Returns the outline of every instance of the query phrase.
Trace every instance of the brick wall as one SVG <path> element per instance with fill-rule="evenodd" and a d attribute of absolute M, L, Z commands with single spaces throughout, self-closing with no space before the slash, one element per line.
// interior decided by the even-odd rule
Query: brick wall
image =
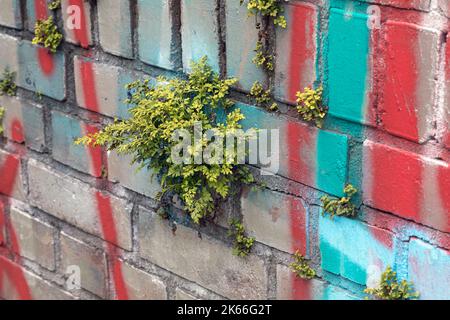
<path fill-rule="evenodd" d="M 267 81 L 266 75 L 251 63 L 257 34 L 253 22 L 236 0 L 62 0 L 62 10 L 56 13 L 66 40 L 55 55 L 31 44 L 34 21 L 48 16 L 46 0 L 0 0 L 0 71 L 7 67 L 17 73 L 18 97 L 0 97 L 0 105 L 7 109 L 2 123 L 5 130 L 0 146 L 0 299 L 38 299 L 361 299 L 366 285 L 374 284 L 388 264 L 404 279 L 413 280 L 423 299 L 450 299 L 450 130 L 449 83 L 450 79 L 449 8 L 446 0 L 320 0 L 290 1 L 284 5 L 289 28 L 271 30 L 271 49 L 277 54 L 274 76 L 270 83 L 281 106 L 279 113 L 269 113 L 251 104 L 244 94 L 255 80 Z M 280 130 L 280 170 L 276 176 L 257 176 L 266 188 L 258 191 L 247 190 L 240 199 L 232 199 L 221 208 L 217 222 L 198 227 L 187 222 L 178 224 L 176 232 L 155 214 L 156 196 L 160 188 L 147 171 L 136 172 L 129 159 L 97 148 L 74 146 L 73 139 L 98 129 L 113 118 L 127 118 L 125 83 L 137 79 L 176 75 L 189 70 L 188 62 L 207 54 L 215 71 L 241 79 L 232 94 L 247 117 L 243 125 Z M 292 105 L 297 91 L 314 83 L 323 85 L 330 112 L 322 130 L 299 120 Z M 347 181 L 359 188 L 360 214 L 354 219 L 321 217 L 319 198 L 325 194 L 340 196 Z M 242 216 L 246 229 L 258 241 L 248 258 L 232 257 L 226 222 L 229 215 Z M 309 282 L 295 278 L 288 266 L 296 249 L 309 258 L 318 276 Z M 75 5 L 80 9 L 82 25 L 78 31 L 62 26 L 69 7 Z M 369 5 L 377 5 L 381 13 L 380 28 L 367 28 Z M 81 270 L 81 289 L 70 286 L 73 265 Z"/>

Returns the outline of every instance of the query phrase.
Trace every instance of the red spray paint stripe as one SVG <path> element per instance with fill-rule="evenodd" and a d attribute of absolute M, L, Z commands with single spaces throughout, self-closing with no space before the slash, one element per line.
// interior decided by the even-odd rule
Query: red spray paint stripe
<path fill-rule="evenodd" d="M 309 71 L 306 69 L 308 60 L 315 60 L 315 35 L 313 31 L 315 27 L 314 10 L 300 6 L 292 5 L 292 15 L 291 13 L 292 28 L 290 32 L 290 44 L 289 67 L 288 74 L 289 72 L 288 96 L 290 101 L 296 101 L 296 93 L 303 90 L 305 88 L 301 88 L 302 84 L 307 85 L 312 85 L 310 84 L 305 84 L 304 74 Z"/>
<path fill-rule="evenodd" d="M 312 300 L 312 287 L 311 289 L 312 281 L 310 280 L 302 279 L 298 277 L 293 274 L 291 274 L 292 284 L 292 299 L 295 300 Z"/>
<path fill-rule="evenodd" d="M 315 146 L 315 142 L 313 138 L 313 134 L 308 127 L 292 121 L 288 121 L 286 126 L 287 134 L 287 144 L 288 154 L 287 158 L 288 166 L 288 177 L 294 180 L 309 185 L 314 185 L 314 174 L 310 169 L 308 162 L 304 155 L 314 152 Z"/>
<path fill-rule="evenodd" d="M 19 143 L 23 143 L 25 141 L 25 137 L 23 131 L 22 126 L 19 120 L 15 119 L 12 123 L 12 139 L 17 142 Z"/>
<path fill-rule="evenodd" d="M 95 82 L 95 77 L 92 62 L 88 61 L 84 61 L 80 58 L 80 73 L 83 84 L 83 91 L 85 103 L 87 109 L 95 112 L 99 111 L 97 100 L 97 96 Z"/>
<path fill-rule="evenodd" d="M 74 33 L 75 37 L 83 48 L 88 48 L 89 44 L 89 39 L 87 27 L 87 23 L 86 14 L 84 6 L 83 0 L 70 0 L 68 5 L 72 5 L 77 6 L 80 8 L 80 19 L 81 25 L 80 23 L 81 28 L 72 30 L 74 31 Z"/>
<path fill-rule="evenodd" d="M 439 170 L 438 177 L 439 191 L 439 195 L 442 200 L 442 204 L 444 208 L 446 213 L 446 218 L 445 216 L 444 220 L 446 224 L 444 229 L 448 232 L 450 232 L 450 166 L 446 166 L 448 167 L 441 167 Z"/>
<path fill-rule="evenodd" d="M 55 68 L 54 65 L 54 59 L 51 53 L 45 48 L 39 47 L 37 50 L 38 59 L 41 70 L 45 76 L 49 76 L 53 73 Z M 46 0 L 35 0 L 34 5 L 35 3 L 35 15 L 37 20 L 42 20 L 47 19 L 48 15 L 47 6 Z"/>
<path fill-rule="evenodd" d="M 25 300 L 31 300 L 31 295 L 29 287 L 27 283 L 21 267 L 11 262 L 0 256 L 0 292 L 2 291 L 3 281 L 3 277 L 4 273 L 8 277 L 18 294 L 20 299 Z M 20 165 L 20 160 L 17 156 L 9 155 L 0 167 L 0 176 L 2 179 L 0 182 L 0 192 L 8 196 L 12 194 L 19 173 Z M 20 256 L 20 248 L 17 235 L 11 223 L 7 222 L 4 215 L 4 205 L 0 203 L 0 230 L 7 230 L 11 239 L 12 250 Z M 19 120 L 13 119 L 13 129 L 16 133 L 12 132 L 12 135 L 16 134 L 22 136 L 23 136 L 23 128 Z M 8 199 L 7 206 L 9 203 Z"/>
<path fill-rule="evenodd" d="M 419 31 L 404 25 L 390 25 L 386 31 L 385 67 L 386 78 L 382 83 L 382 92 L 384 92 L 384 113 L 382 116 L 383 124 L 387 130 L 396 134 L 404 135 L 413 140 L 417 141 L 419 136 L 417 116 L 415 111 L 418 76 L 418 70 L 416 53 L 416 49 L 418 42 Z"/>
<path fill-rule="evenodd" d="M 402 152 L 375 145 L 370 153 L 372 174 L 372 197 L 375 207 L 379 208 L 383 210 L 396 213 L 408 219 L 419 221 L 420 217 L 420 205 L 421 183 L 423 168 L 420 159 L 416 156 L 406 152 Z"/>
<path fill-rule="evenodd" d="M 450 79 L 450 32 L 447 36 L 446 51 L 446 66 L 445 71 L 446 69 L 447 90 L 446 94 L 447 96 L 446 98 L 447 108 L 450 108 L 450 86 L 449 87 Z M 450 147 L 450 109 L 446 110 L 449 114 L 447 116 L 447 120 L 449 123 L 447 123 L 447 129 L 444 138 L 444 143 L 449 149 Z M 449 6 L 449 17 L 450 15 L 450 4 Z M 450 29 L 450 24 L 449 27 Z"/>

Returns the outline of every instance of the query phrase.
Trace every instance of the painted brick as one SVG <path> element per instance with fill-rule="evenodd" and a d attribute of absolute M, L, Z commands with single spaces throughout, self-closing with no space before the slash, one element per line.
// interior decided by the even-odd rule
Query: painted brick
<path fill-rule="evenodd" d="M 65 76 L 65 54 L 59 51 L 53 55 L 45 48 L 32 45 L 31 42 L 24 41 L 19 44 L 19 62 L 20 68 L 17 79 L 17 83 L 20 87 L 42 94 L 60 101 L 64 100 L 66 95 Z"/>
<path fill-rule="evenodd" d="M 331 219 L 327 216 L 325 217 L 321 216 L 319 222 L 320 252 L 321 250 L 322 266 L 323 270 L 336 274 L 362 285 L 371 285 L 380 279 L 381 273 L 385 270 L 388 265 L 394 266 L 394 249 L 393 251 L 394 239 L 392 233 L 376 227 L 366 225 L 359 221 L 345 218 L 337 218 Z"/>
<path fill-rule="evenodd" d="M 22 29 L 22 21 L 20 5 L 20 0 L 2 0 L 2 9 L 0 12 L 0 25 L 11 27 L 17 29 Z"/>
<path fill-rule="evenodd" d="M 140 61 L 166 69 L 174 69 L 175 67 L 172 50 L 175 39 L 172 27 L 173 22 L 170 11 L 172 1 L 168 0 L 156 1 L 138 0 L 138 29 L 139 55 Z"/>
<path fill-rule="evenodd" d="M 52 132 L 53 142 L 52 155 L 54 159 L 72 167 L 78 170 L 92 175 L 98 177 L 100 177 L 102 173 L 99 169 L 102 165 L 102 153 L 101 148 L 95 147 L 95 148 L 78 145 L 75 145 L 74 141 L 88 133 L 96 130 L 92 130 L 91 126 L 79 120 L 59 112 L 53 111 L 52 113 Z M 95 153 L 94 157 L 90 156 Z"/>
<path fill-rule="evenodd" d="M 379 106 L 382 124 L 385 130 L 392 134 L 417 142 L 424 142 L 428 137 L 432 128 L 435 103 L 435 92 L 439 53 L 438 55 L 440 33 L 438 31 L 403 22 L 387 21 L 384 27 L 384 47 L 383 51 L 385 71 L 385 78 L 380 89 L 381 98 Z"/>
<path fill-rule="evenodd" d="M 368 3 L 378 4 L 382 5 L 398 7 L 399 8 L 412 9 L 416 9 L 425 11 L 429 11 L 430 9 L 431 0 L 411 0 L 407 1 L 401 0 L 362 0 Z"/>
<path fill-rule="evenodd" d="M 97 3 L 100 40 L 100 44 L 105 51 L 113 54 L 127 58 L 133 58 L 131 26 L 131 9 L 129 0 L 121 0 L 116 2 L 113 6 L 109 0 L 99 0 Z"/>
<path fill-rule="evenodd" d="M 124 102 L 128 97 L 128 91 L 125 87 L 127 84 L 137 79 L 137 76 L 122 68 L 105 64 L 95 63 L 77 55 L 74 59 L 75 81 L 76 97 L 78 105 L 83 108 L 101 113 L 108 116 L 116 118 L 128 118 L 128 105 Z M 92 72 L 93 83 L 91 83 L 89 73 Z"/>
<path fill-rule="evenodd" d="M 97 213 L 97 205 L 96 197 L 99 191 L 75 179 L 57 172 L 33 160 L 29 160 L 28 168 L 30 191 L 30 200 L 31 204 L 66 222 L 94 235 L 104 238 L 102 231 L 100 218 Z M 110 195 L 105 195 L 110 199 L 113 210 L 112 215 L 116 230 L 120 230 L 116 244 L 127 250 L 131 250 L 131 207 L 126 201 Z"/>
<path fill-rule="evenodd" d="M 17 289 L 18 281 L 21 277 L 19 276 L 13 276 L 18 274 L 22 275 L 30 294 L 29 298 L 36 300 L 70 300 L 75 299 L 75 297 L 59 288 L 55 285 L 32 273 L 23 269 L 22 267 L 10 261 L 5 259 L 5 257 L 0 256 L 0 266 L 4 272 L 0 275 L 0 283 L 2 284 L 0 287 L 0 298 L 8 300 L 23 300 L 24 298 Z"/>
<path fill-rule="evenodd" d="M 263 261 L 252 255 L 244 259 L 232 256 L 230 248 L 222 243 L 205 235 L 200 239 L 196 231 L 179 225 L 175 235 L 167 222 L 163 221 L 155 214 L 141 209 L 139 220 L 139 231 L 140 253 L 142 257 L 168 270 L 197 283 L 226 297 L 234 299 L 265 299 L 267 278 Z"/>
<path fill-rule="evenodd" d="M 19 64 L 18 53 L 19 41 L 17 38 L 4 34 L 0 34 L 0 71 L 3 72 L 3 70 L 8 69 L 12 72 L 19 72 Z"/>
<path fill-rule="evenodd" d="M 267 171 L 274 172 L 280 175 L 317 188 L 329 193 L 336 195 L 342 195 L 342 191 L 346 183 L 347 175 L 348 153 L 348 141 L 347 137 L 343 135 L 314 128 L 303 123 L 277 116 L 277 115 L 263 111 L 256 107 L 241 103 L 237 103 L 236 107 L 241 109 L 246 118 L 242 123 L 244 129 L 255 128 L 272 130 L 273 129 L 279 130 L 279 153 L 274 152 L 275 160 L 279 160 L 279 167 L 274 170 L 266 169 Z M 275 135 L 272 139 L 276 139 Z"/>
<path fill-rule="evenodd" d="M 191 61 L 197 61 L 202 57 L 206 55 L 209 63 L 216 72 L 219 72 L 219 30 L 217 13 L 217 2 L 214 0 L 181 0 L 181 15 L 182 27 L 181 25 L 182 37 L 183 64 L 184 70 L 189 70 Z"/>
<path fill-rule="evenodd" d="M 448 163 L 432 159 L 399 149 L 376 143 L 367 140 L 364 144 L 364 165 L 363 170 L 364 202 L 368 205 L 394 214 L 403 218 L 418 222 L 446 232 L 450 231 L 450 168 Z"/>
<path fill-rule="evenodd" d="M 65 21 L 64 26 L 64 40 L 70 43 L 78 45 L 87 48 L 88 46 L 93 44 L 92 37 L 91 9 L 91 5 L 89 1 L 83 0 L 63 0 L 61 3 L 63 21 Z M 74 17 L 78 12 L 80 16 L 81 25 L 79 29 L 73 28 L 74 29 L 69 28 L 68 22 L 74 22 Z"/>
<path fill-rule="evenodd" d="M 118 182 L 125 187 L 136 192 L 155 199 L 161 190 L 161 187 L 157 180 L 157 176 L 152 176 L 151 170 L 146 168 L 139 170 L 139 165 L 136 164 L 132 164 L 132 156 L 120 155 L 114 152 L 108 152 L 108 178 L 114 182 Z"/>
<path fill-rule="evenodd" d="M 288 267 L 281 265 L 277 265 L 277 299 L 280 300 L 353 300 L 357 299 L 344 290 L 318 279 L 306 280 L 297 277 Z"/>
<path fill-rule="evenodd" d="M 51 0 L 26 0 L 27 25 L 27 27 L 29 31 L 34 32 L 34 28 L 37 20 L 42 20 L 47 18 L 50 12 L 48 8 L 48 4 Z"/>
<path fill-rule="evenodd" d="M 177 288 L 176 291 L 176 300 L 183 300 L 187 301 L 190 300 L 199 300 L 192 295 L 181 289 Z"/>
<path fill-rule="evenodd" d="M 248 16 L 248 12 L 246 6 L 242 6 L 238 1 L 230 0 L 226 0 L 226 23 L 227 29 L 226 36 L 227 72 L 227 76 L 238 78 L 238 87 L 249 92 L 255 80 L 264 83 L 267 81 L 264 71 L 255 65 L 252 61 L 256 53 L 254 52 L 258 38 L 258 31 L 255 26 L 255 18 Z"/>
<path fill-rule="evenodd" d="M 23 212 L 15 208 L 11 208 L 11 217 L 12 225 L 17 236 L 19 250 L 21 251 L 17 253 L 28 259 L 35 261 L 44 267 L 50 270 L 55 270 L 55 264 L 54 237 L 55 229 L 49 225 L 38 220 Z"/>
<path fill-rule="evenodd" d="M 126 285 L 129 299 L 132 300 L 164 300 L 167 298 L 166 287 L 162 281 L 157 277 L 153 275 L 146 273 L 131 266 L 127 264 L 122 264 L 122 271 Z"/>
<path fill-rule="evenodd" d="M 415 290 L 419 291 L 420 295 L 420 299 L 427 300 L 450 300 L 450 293 L 449 289 L 450 285 L 450 271 L 449 267 L 450 261 L 450 252 L 446 250 L 440 249 L 418 239 L 412 239 L 408 250 L 409 272 L 409 280 L 413 282 Z"/>
<path fill-rule="evenodd" d="M 99 250 L 89 246 L 78 240 L 63 233 L 61 235 L 61 265 L 63 270 L 67 270 L 70 266 L 76 266 L 80 268 L 80 273 L 81 287 L 99 296 L 104 298 L 107 296 L 106 287 L 107 270 L 105 254 Z"/>
<path fill-rule="evenodd" d="M 371 52 L 371 34 L 367 24 L 368 16 L 364 13 L 336 8 L 332 8 L 330 13 L 327 56 L 328 76 L 329 114 L 340 118 L 359 123 L 372 124 L 374 120 L 373 107 L 372 69 Z"/>
<path fill-rule="evenodd" d="M 0 194 L 6 195 L 17 199 L 23 201 L 25 200 L 25 191 L 23 185 L 22 174 L 21 161 L 20 157 L 14 154 L 1 150 L 0 151 L 0 171 L 2 178 L 0 181 Z"/>
<path fill-rule="evenodd" d="M 15 97 L 2 96 L 4 97 L 0 97 L 0 106 L 5 107 L 5 113 L 3 119 L 4 135 L 9 139 L 19 143 L 25 142 L 28 147 L 36 151 L 42 151 L 45 145 L 44 128 L 44 117 L 42 107 L 30 101 L 26 101 Z"/>
<path fill-rule="evenodd" d="M 312 87 L 317 78 L 316 71 L 317 65 L 318 11 L 316 7 L 312 5 L 304 3 L 293 3 L 285 6 L 285 14 L 288 26 L 287 29 L 277 28 L 276 43 L 276 59 L 275 82 L 275 96 L 279 99 L 291 103 L 296 103 L 296 93 L 304 90 L 305 87 Z"/>
<path fill-rule="evenodd" d="M 248 233 L 257 239 L 257 241 L 286 252 L 294 253 L 298 250 L 305 256 L 307 252 L 307 210 L 301 199 L 264 189 L 265 190 L 252 191 L 248 190 L 241 199 L 241 204 L 244 224 Z"/>

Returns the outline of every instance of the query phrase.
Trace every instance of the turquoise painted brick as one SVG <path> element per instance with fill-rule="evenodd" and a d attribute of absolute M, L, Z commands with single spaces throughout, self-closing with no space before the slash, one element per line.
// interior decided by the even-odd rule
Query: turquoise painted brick
<path fill-rule="evenodd" d="M 95 168 L 92 162 L 92 156 L 88 148 L 84 146 L 75 145 L 74 141 L 78 138 L 88 133 L 86 129 L 86 125 L 80 121 L 74 118 L 59 112 L 54 111 L 52 114 L 52 135 L 53 139 L 52 144 L 52 155 L 54 159 L 85 173 L 91 174 L 95 176 L 100 176 L 99 168 Z"/>
<path fill-rule="evenodd" d="M 17 29 L 22 29 L 22 19 L 20 7 L 20 0 L 2 0 L 1 4 L 0 17 L 0 25 L 1 25 Z"/>
<path fill-rule="evenodd" d="M 181 21 L 183 61 L 183 67 L 185 71 L 190 70 L 190 65 L 191 61 L 197 61 L 202 57 L 206 55 L 210 64 L 216 72 L 220 72 L 219 61 L 219 28 L 218 21 L 217 0 L 182 0 L 181 5 Z"/>
<path fill-rule="evenodd" d="M 59 51 L 54 54 L 50 54 L 46 49 L 31 44 L 31 42 L 24 41 L 19 44 L 18 54 L 19 58 L 19 69 L 17 82 L 20 87 L 42 94 L 60 101 L 64 100 L 66 95 L 65 76 L 65 55 Z"/>
<path fill-rule="evenodd" d="M 412 239 L 410 243 L 408 252 L 409 270 L 409 278 L 414 284 L 415 290 L 419 291 L 421 299 L 428 300 L 450 300 L 450 251 L 435 247 L 419 239 Z"/>
<path fill-rule="evenodd" d="M 254 52 L 258 36 L 258 31 L 255 26 L 255 18 L 248 15 L 247 6 L 240 6 L 239 1 L 231 0 L 226 0 L 226 24 L 227 30 L 226 34 L 227 76 L 238 78 L 238 87 L 249 92 L 254 82 L 258 81 L 262 83 L 266 82 L 266 76 L 263 70 L 255 65 L 252 61 L 256 53 Z"/>
<path fill-rule="evenodd" d="M 319 234 L 322 265 L 323 270 L 343 277 L 362 285 L 375 286 L 379 280 L 382 273 L 388 265 L 394 266 L 394 239 L 392 234 L 388 231 L 364 224 L 360 221 L 346 218 L 338 218 L 331 219 L 327 216 L 321 216 L 319 222 Z"/>
<path fill-rule="evenodd" d="M 166 69 L 173 69 L 176 67 L 174 62 L 172 48 L 174 44 L 174 36 L 172 26 L 172 20 L 170 11 L 171 7 L 171 0 L 138 0 L 138 10 L 139 14 L 138 23 L 139 57 L 143 62 Z"/>

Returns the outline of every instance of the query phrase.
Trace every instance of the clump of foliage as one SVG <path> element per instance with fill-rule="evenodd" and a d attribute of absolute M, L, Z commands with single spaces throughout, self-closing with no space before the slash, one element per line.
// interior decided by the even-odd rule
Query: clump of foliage
<path fill-rule="evenodd" d="M 254 98 L 255 98 L 257 105 L 264 107 L 270 111 L 274 111 L 278 110 L 278 104 L 272 100 L 271 94 L 271 90 L 265 90 L 263 86 L 260 82 L 256 81 L 253 85 L 250 91 L 250 96 Z"/>
<path fill-rule="evenodd" d="M 264 47 L 262 40 L 258 40 L 254 51 L 256 52 L 256 56 L 253 58 L 252 62 L 259 67 L 262 67 L 268 71 L 273 71 L 274 69 L 274 64 L 273 60 L 274 60 L 273 56 L 266 53 Z"/>
<path fill-rule="evenodd" d="M 35 25 L 35 36 L 32 41 L 32 43 L 37 45 L 41 45 L 50 50 L 50 52 L 55 53 L 61 42 L 64 36 L 59 32 L 58 28 L 55 24 L 52 16 L 50 16 L 45 20 L 38 20 Z"/>
<path fill-rule="evenodd" d="M 48 8 L 51 10 L 56 10 L 60 8 L 61 6 L 61 0 L 54 0 L 48 4 Z"/>
<path fill-rule="evenodd" d="M 230 226 L 230 230 L 228 232 L 229 237 L 233 238 L 233 254 L 239 257 L 246 257 L 250 252 L 254 244 L 255 238 L 247 237 L 245 234 L 245 230 L 243 224 L 237 219 L 231 219 L 229 222 Z"/>
<path fill-rule="evenodd" d="M 314 278 L 316 274 L 315 270 L 310 267 L 305 257 L 300 254 L 298 250 L 294 255 L 294 262 L 293 262 L 289 265 L 293 273 L 294 272 L 295 273 L 297 277 L 304 279 L 309 280 Z"/>
<path fill-rule="evenodd" d="M 2 135 L 4 131 L 2 124 L 2 122 L 5 110 L 3 107 L 0 107 L 0 135 Z"/>
<path fill-rule="evenodd" d="M 248 0 L 247 7 L 250 15 L 254 15 L 261 14 L 261 15 L 273 18 L 274 25 L 279 26 L 286 29 L 287 25 L 286 19 L 283 14 L 284 10 L 279 1 L 277 0 Z M 240 0 L 241 6 L 246 0 Z"/>
<path fill-rule="evenodd" d="M 0 81 L 0 96 L 6 95 L 11 96 L 16 96 L 17 86 L 14 81 L 16 76 L 15 72 L 11 72 L 7 69 L 5 69 L 3 73 L 2 78 Z"/>
<path fill-rule="evenodd" d="M 357 214 L 357 209 L 355 205 L 351 202 L 352 198 L 358 191 L 353 185 L 349 184 L 344 187 L 344 192 L 346 196 L 339 199 L 335 198 L 331 198 L 327 196 L 322 196 L 321 201 L 324 209 L 323 212 L 323 216 L 327 213 L 331 215 L 331 219 L 335 216 L 353 217 Z"/>
<path fill-rule="evenodd" d="M 327 108 L 323 106 L 322 101 L 323 88 L 319 86 L 319 88 L 315 90 L 310 88 L 305 88 L 303 92 L 299 92 L 296 94 L 297 98 L 297 110 L 301 118 L 306 121 L 310 122 L 314 122 L 317 127 L 321 128 L 323 124 L 324 119 L 327 114 Z"/>
<path fill-rule="evenodd" d="M 239 109 L 229 110 L 235 104 L 227 97 L 231 86 L 236 83 L 235 79 L 221 79 L 207 63 L 207 58 L 203 57 L 198 63 L 192 63 L 192 70 L 187 79 L 168 79 L 160 77 L 157 85 L 150 86 L 149 81 L 137 81 L 127 85 L 131 95 L 127 102 L 131 105 L 129 120 L 116 121 L 97 133 L 91 134 L 77 140 L 75 143 L 96 146 L 104 146 L 109 150 L 115 150 L 120 154 L 131 154 L 134 161 L 144 167 L 151 168 L 157 175 L 162 186 L 160 197 L 161 203 L 175 195 L 179 197 L 186 211 L 196 223 L 212 214 L 219 201 L 226 198 L 242 184 L 251 184 L 254 180 L 253 176 L 245 165 L 238 164 L 236 152 L 224 152 L 226 161 L 216 164 L 198 164 L 193 161 L 179 163 L 173 160 L 172 153 L 174 149 L 180 142 L 173 138 L 173 132 L 186 131 L 193 137 L 195 132 L 194 125 L 200 123 L 203 129 L 201 142 L 187 149 L 191 160 L 204 150 L 207 143 L 204 132 L 211 130 L 222 137 L 241 129 L 240 121 L 245 118 Z M 215 111 L 225 110 L 227 120 L 219 124 Z"/>
<path fill-rule="evenodd" d="M 414 291 L 412 282 L 407 282 L 406 280 L 398 281 L 397 274 L 389 265 L 383 274 L 382 274 L 381 278 L 381 282 L 377 288 L 369 288 L 365 289 L 365 293 L 369 294 L 377 299 L 384 300 L 405 300 L 416 299 L 420 296 L 419 292 Z"/>

